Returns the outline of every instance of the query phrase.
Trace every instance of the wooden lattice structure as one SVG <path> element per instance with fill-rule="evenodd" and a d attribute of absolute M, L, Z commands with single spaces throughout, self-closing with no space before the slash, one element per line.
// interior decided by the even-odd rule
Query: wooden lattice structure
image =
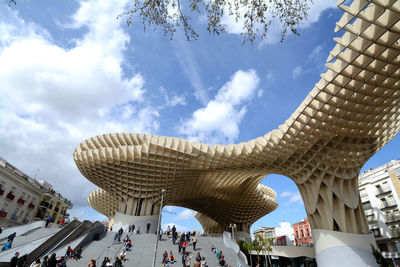
<path fill-rule="evenodd" d="M 285 175 L 296 183 L 301 193 L 312 228 L 357 233 L 369 233 L 358 191 L 357 177 L 364 163 L 398 133 L 400 125 L 400 56 L 400 1 L 386 0 L 355 0 L 349 5 L 344 5 L 345 1 L 339 0 L 338 7 L 345 12 L 337 24 L 335 31 L 343 31 L 342 37 L 335 38 L 336 45 L 329 54 L 326 65 L 328 69 L 298 108 L 283 125 L 263 136 L 245 143 L 226 145 L 209 145 L 191 142 L 178 138 L 128 133 L 100 135 L 89 139 L 80 144 L 74 153 L 75 162 L 83 175 L 117 199 L 119 203 L 119 212 L 133 214 L 141 198 L 146 198 L 146 204 L 151 206 L 158 201 L 161 188 L 167 189 L 166 204 L 186 207 L 198 211 L 196 217 L 205 223 L 205 228 L 227 230 L 229 223 L 239 224 L 238 230 L 248 232 L 251 224 L 277 207 L 275 191 L 258 183 L 267 175 L 273 173 Z M 155 209 L 146 207 L 145 211 L 149 213 Z"/>

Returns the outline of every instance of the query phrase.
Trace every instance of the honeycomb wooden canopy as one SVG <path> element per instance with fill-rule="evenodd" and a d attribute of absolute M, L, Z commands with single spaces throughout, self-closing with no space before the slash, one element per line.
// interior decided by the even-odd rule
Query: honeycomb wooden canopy
<path fill-rule="evenodd" d="M 285 175 L 296 183 L 301 193 L 312 228 L 358 233 L 369 233 L 358 192 L 357 179 L 360 170 L 366 161 L 398 133 L 400 125 L 400 64 L 400 1 L 386 0 L 353 0 L 349 6 L 345 0 L 338 0 L 338 7 L 345 12 L 336 25 L 335 31 L 343 31 L 342 36 L 334 39 L 337 44 L 329 54 L 326 65 L 327 69 L 306 98 L 286 122 L 264 136 L 240 144 L 220 145 L 210 145 L 190 142 L 179 138 L 127 133 L 101 135 L 89 139 L 80 144 L 74 152 L 75 162 L 83 175 L 117 199 L 129 203 L 118 208 L 122 210 L 133 210 L 137 199 L 144 198 L 158 201 L 160 188 L 167 189 L 166 204 L 186 207 L 198 211 L 197 217 L 211 226 L 214 222 L 224 228 L 230 223 L 243 223 L 238 230 L 246 231 L 253 222 L 277 208 L 275 191 L 258 183 L 267 175 L 273 173 Z"/>

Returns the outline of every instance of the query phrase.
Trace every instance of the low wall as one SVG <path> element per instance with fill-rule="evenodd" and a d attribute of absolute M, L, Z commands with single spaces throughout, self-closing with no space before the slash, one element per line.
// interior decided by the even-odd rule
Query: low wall
<path fill-rule="evenodd" d="M 128 225 L 130 225 L 134 224 L 135 226 L 135 232 L 137 229 L 139 225 L 140 227 L 140 233 L 146 233 L 147 228 L 147 224 L 150 223 L 150 228 L 149 233 L 154 234 L 155 234 L 157 226 L 158 220 L 158 215 L 146 216 L 136 216 L 128 215 L 120 213 L 116 213 L 114 217 L 114 224 L 112 227 L 113 231 L 118 231 L 121 227 L 125 230 L 127 229 Z"/>

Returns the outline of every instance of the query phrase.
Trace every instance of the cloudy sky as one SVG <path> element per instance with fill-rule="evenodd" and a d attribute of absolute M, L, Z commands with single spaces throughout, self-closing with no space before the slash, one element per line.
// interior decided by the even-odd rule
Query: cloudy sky
<path fill-rule="evenodd" d="M 242 46 L 242 40 L 238 33 L 238 25 L 228 17 L 224 19 L 228 32 L 220 36 L 213 36 L 204 31 L 205 21 L 201 16 L 192 20 L 199 30 L 200 39 L 188 43 L 180 31 L 172 41 L 159 31 L 144 31 L 140 23 L 134 23 L 129 27 L 115 17 L 126 8 L 127 1 L 33 1 L 25 0 L 9 7 L 6 0 L 0 4 L 0 156 L 29 175 L 51 182 L 54 188 L 73 201 L 74 205 L 71 215 L 79 218 L 100 219 L 105 218 L 88 207 L 86 196 L 96 187 L 81 175 L 74 164 L 72 152 L 80 142 L 95 135 L 112 132 L 137 132 L 180 137 L 211 144 L 218 143 L 227 144 L 247 141 L 263 135 L 285 121 L 298 106 L 319 79 L 328 53 L 334 46 L 333 38 L 341 33 L 332 32 L 342 12 L 335 8 L 335 0 L 314 0 L 309 19 L 299 28 L 300 36 L 289 35 L 281 44 L 279 25 L 274 25 L 269 39 Z M 278 192 L 279 208 L 254 224 L 252 230 L 262 226 L 276 226 L 282 221 L 296 223 L 306 216 L 303 203 L 295 184 L 287 177 L 270 175 L 261 182 Z M 188 229 L 199 229 L 200 225 L 194 218 L 191 211 L 180 207 L 165 207 L 163 225 L 173 223 Z M 400 141 L 398 136 L 365 164 L 364 169 L 378 166 L 399 157 L 395 148 L 400 147 Z"/>

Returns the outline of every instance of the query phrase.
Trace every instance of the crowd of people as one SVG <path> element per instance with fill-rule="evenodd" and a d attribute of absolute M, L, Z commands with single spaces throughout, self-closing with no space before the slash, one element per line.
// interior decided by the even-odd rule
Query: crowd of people
<path fill-rule="evenodd" d="M 163 234 L 167 236 L 167 241 L 170 237 L 173 244 L 177 246 L 177 254 L 181 255 L 181 262 L 183 267 L 208 267 L 206 258 L 201 256 L 200 251 L 197 252 L 195 258 L 188 249 L 191 244 L 192 248 L 192 252 L 197 251 L 197 239 L 195 231 L 178 233 L 175 226 L 171 227 L 169 226 Z M 135 225 L 129 225 L 128 230 L 127 228 L 128 233 L 121 242 L 121 239 L 124 232 L 122 227 L 115 233 L 113 244 L 117 243 L 122 243 L 121 246 L 122 250 L 117 258 L 116 256 L 113 264 L 112 261 L 109 257 L 105 257 L 101 264 L 101 267 L 122 267 L 123 262 L 127 260 L 126 255 L 127 251 L 132 251 L 133 244 L 129 234 L 133 233 L 140 234 L 140 227 L 135 228 Z M 64 255 L 64 256 L 59 257 L 54 253 L 41 259 L 36 259 L 29 267 L 67 267 L 67 260 L 80 260 L 82 256 L 82 251 L 81 247 L 77 247 L 74 251 L 69 245 Z M 171 252 L 164 251 L 161 262 L 162 266 L 166 267 L 170 267 L 170 265 L 178 262 L 178 261 L 172 250 Z M 15 267 L 26 266 L 27 255 L 19 256 L 19 252 L 16 252 L 10 261 L 10 267 Z M 212 244 L 211 250 L 215 255 L 219 266 L 227 267 L 222 250 L 217 250 Z M 10 249 L 13 241 L 16 236 L 16 232 L 7 237 L 8 241 L 3 245 L 2 250 Z M 97 267 L 96 260 L 91 259 L 87 267 Z"/>

